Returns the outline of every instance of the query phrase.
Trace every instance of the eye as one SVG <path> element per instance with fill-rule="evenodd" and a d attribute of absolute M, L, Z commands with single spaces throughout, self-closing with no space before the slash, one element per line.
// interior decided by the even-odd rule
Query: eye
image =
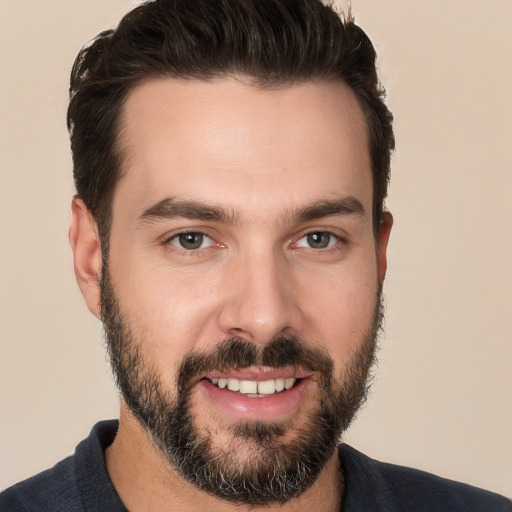
<path fill-rule="evenodd" d="M 210 247 L 214 245 L 214 241 L 209 236 L 204 233 L 200 232 L 184 232 L 173 236 L 173 237 L 168 240 L 169 243 L 177 247 L 188 251 L 192 251 L 205 248 Z"/>
<path fill-rule="evenodd" d="M 307 234 L 300 238 L 296 245 L 298 247 L 305 247 L 315 249 L 325 249 L 333 246 L 339 241 L 339 237 L 338 237 L 332 233 L 325 231 L 315 231 Z"/>

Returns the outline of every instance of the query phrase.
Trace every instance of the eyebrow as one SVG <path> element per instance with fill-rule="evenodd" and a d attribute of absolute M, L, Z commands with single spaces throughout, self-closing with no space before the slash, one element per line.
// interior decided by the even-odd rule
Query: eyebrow
<path fill-rule="evenodd" d="M 154 205 L 144 210 L 140 215 L 138 219 L 139 223 L 153 222 L 159 220 L 182 218 L 230 224 L 235 224 L 237 220 L 237 216 L 233 213 L 223 208 L 208 205 L 204 203 L 196 201 L 185 201 L 177 200 L 171 197 L 166 197 Z"/>
<path fill-rule="evenodd" d="M 155 222 L 159 220 L 165 220 L 179 218 L 216 222 L 233 225 L 239 222 L 241 215 L 221 207 L 213 206 L 197 201 L 191 201 L 177 200 L 171 197 L 167 197 L 150 207 L 142 211 L 138 218 L 138 223 L 143 224 Z M 361 202 L 353 196 L 349 196 L 338 199 L 319 201 L 295 210 L 291 210 L 287 216 L 292 222 L 299 223 L 331 216 L 365 216 L 365 209 Z"/>
<path fill-rule="evenodd" d="M 359 200 L 352 196 L 348 196 L 340 199 L 323 201 L 301 208 L 297 211 L 292 213 L 291 217 L 298 223 L 304 222 L 331 216 L 348 216 L 353 215 L 363 217 L 365 214 L 365 210 L 363 205 Z"/>

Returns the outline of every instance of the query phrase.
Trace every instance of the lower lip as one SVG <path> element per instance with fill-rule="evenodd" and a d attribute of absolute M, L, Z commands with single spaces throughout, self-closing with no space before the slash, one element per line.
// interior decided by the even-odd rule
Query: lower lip
<path fill-rule="evenodd" d="M 199 389 L 205 394 L 207 399 L 212 402 L 222 411 L 229 416 L 240 419 L 251 420 L 269 420 L 281 418 L 291 413 L 298 408 L 312 384 L 312 379 L 308 377 L 301 380 L 290 389 L 270 395 L 261 397 L 249 397 L 238 392 L 231 391 L 226 388 L 222 389 L 205 380 L 200 381 L 199 385 Z"/>

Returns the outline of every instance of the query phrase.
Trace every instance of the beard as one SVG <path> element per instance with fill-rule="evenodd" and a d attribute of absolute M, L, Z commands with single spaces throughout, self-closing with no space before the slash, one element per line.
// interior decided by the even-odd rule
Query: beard
<path fill-rule="evenodd" d="M 310 345 L 297 337 L 278 337 L 262 347 L 241 338 L 228 338 L 209 353 L 190 352 L 183 359 L 176 376 L 176 392 L 164 389 L 159 373 L 145 360 L 143 339 L 134 336 L 121 312 L 108 271 L 105 265 L 101 283 L 101 312 L 107 346 L 115 380 L 124 401 L 134 416 L 145 429 L 168 463 L 186 480 L 210 495 L 239 504 L 266 505 L 285 502 L 301 494 L 313 484 L 334 452 L 343 432 L 349 427 L 357 411 L 366 400 L 370 385 L 369 373 L 375 359 L 376 346 L 383 315 L 380 286 L 377 293 L 373 318 L 351 359 L 337 380 L 334 376 L 333 360 L 323 348 Z M 301 427 L 290 421 L 243 421 L 224 427 L 230 435 L 229 447 L 223 448 L 214 445 L 215 430 L 197 428 L 193 412 L 194 402 L 192 396 L 196 384 L 209 372 L 243 369 L 252 366 L 264 366 L 274 368 L 295 368 L 313 373 L 318 390 L 318 401 Z"/>

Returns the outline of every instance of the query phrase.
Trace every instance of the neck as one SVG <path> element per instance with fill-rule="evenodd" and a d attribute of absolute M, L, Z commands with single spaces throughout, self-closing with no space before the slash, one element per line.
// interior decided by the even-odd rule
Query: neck
<path fill-rule="evenodd" d="M 126 507 L 133 512 L 164 512 L 178 510 L 185 512 L 227 512 L 262 511 L 269 512 L 276 510 L 283 512 L 300 511 L 301 512 L 340 511 L 343 489 L 342 474 L 338 471 L 339 463 L 336 451 L 331 457 L 313 485 L 301 495 L 283 504 L 261 506 L 239 505 L 231 503 L 205 493 L 183 479 L 164 459 L 160 451 L 154 444 L 145 430 L 126 408 L 122 406 L 118 433 L 114 442 L 106 451 L 105 455 L 108 473 L 116 490 Z"/>

